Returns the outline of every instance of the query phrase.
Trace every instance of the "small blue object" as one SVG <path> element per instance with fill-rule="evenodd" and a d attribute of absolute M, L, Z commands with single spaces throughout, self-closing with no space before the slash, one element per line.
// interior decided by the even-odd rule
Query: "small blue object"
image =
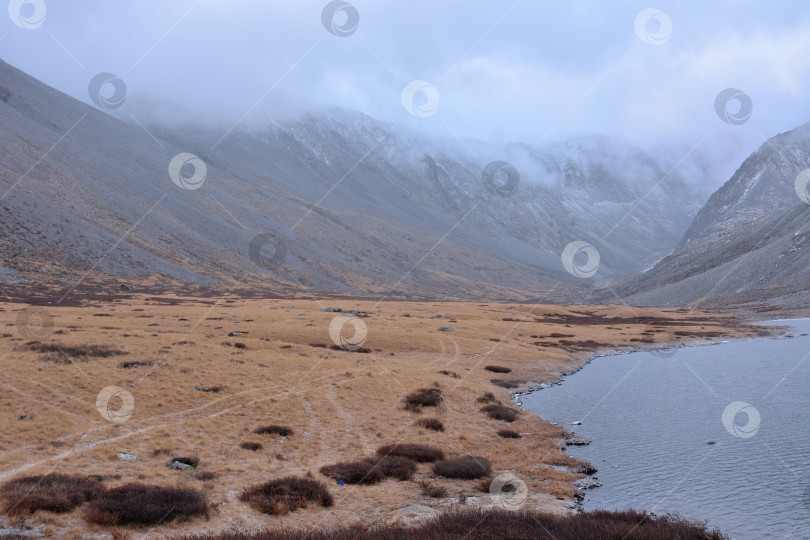
<path fill-rule="evenodd" d="M 338 485 L 343 486 L 344 486 L 344 481 L 338 481 Z"/>

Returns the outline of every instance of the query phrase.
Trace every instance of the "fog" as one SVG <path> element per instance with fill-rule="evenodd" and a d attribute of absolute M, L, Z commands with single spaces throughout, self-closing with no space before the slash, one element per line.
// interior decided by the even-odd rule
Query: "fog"
<path fill-rule="evenodd" d="M 810 81 L 810 7 L 805 0 L 768 2 L 704 1 L 659 2 L 656 12 L 642 12 L 651 6 L 635 1 L 497 2 L 357 0 L 324 18 L 325 1 L 125 0 L 15 1 L 0 22 L 0 56 L 4 60 L 56 88 L 92 105 L 87 86 L 97 73 L 113 73 L 127 85 L 124 105 L 107 112 L 129 122 L 257 122 L 332 106 L 352 108 L 399 126 L 446 138 L 471 138 L 495 143 L 520 142 L 533 146 L 581 135 L 601 134 L 651 149 L 675 165 L 699 166 L 689 177 L 716 187 L 766 138 L 810 121 L 810 103 L 807 98 Z M 750 98 L 752 114 L 741 122 L 725 122 L 716 111 L 715 99 L 726 88 L 737 88 Z M 403 101 L 403 91 L 411 81 L 425 81 L 421 91 Z M 731 101 L 726 111 L 733 116 L 743 102 Z"/>

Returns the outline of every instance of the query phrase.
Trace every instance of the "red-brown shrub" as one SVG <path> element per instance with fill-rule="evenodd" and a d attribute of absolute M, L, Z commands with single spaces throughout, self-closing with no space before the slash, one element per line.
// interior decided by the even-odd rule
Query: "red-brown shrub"
<path fill-rule="evenodd" d="M 319 470 L 325 476 L 350 484 L 373 484 L 382 481 L 385 476 L 380 468 L 376 466 L 373 462 L 362 460 L 363 461 L 343 462 L 321 467 Z"/>
<path fill-rule="evenodd" d="M 484 367 L 484 369 L 495 373 L 509 373 L 513 370 L 510 368 L 501 366 L 493 365 L 489 365 Z"/>
<path fill-rule="evenodd" d="M 255 434 L 276 434 L 285 437 L 289 436 L 293 434 L 293 430 L 289 427 L 277 425 L 269 425 L 256 428 L 253 432 Z"/>
<path fill-rule="evenodd" d="M 435 431 L 444 432 L 444 427 L 442 422 L 437 419 L 433 418 L 423 418 L 415 422 L 417 426 Z"/>
<path fill-rule="evenodd" d="M 481 408 L 480 411 L 486 413 L 491 418 L 508 422 L 510 423 L 516 420 L 520 411 L 514 409 L 503 405 L 495 404 L 490 404 Z"/>
<path fill-rule="evenodd" d="M 443 451 L 437 448 L 424 445 L 414 444 L 396 444 L 392 445 L 386 445 L 378 448 L 376 452 L 378 456 L 401 456 L 419 462 L 432 462 L 444 459 L 444 455 Z"/>
<path fill-rule="evenodd" d="M 205 496 L 199 491 L 192 489 L 140 484 L 132 483 L 108 490 L 91 502 L 85 513 L 85 519 L 90 522 L 108 526 L 133 524 L 152 525 L 169 522 L 176 519 L 185 520 L 197 515 L 208 516 L 209 510 Z"/>
<path fill-rule="evenodd" d="M 85 502 L 93 499 L 103 492 L 104 488 L 98 481 L 84 477 L 59 474 L 55 473 L 41 476 L 29 476 L 13 479 L 0 486 L 0 506 L 3 512 L 12 515 L 31 513 L 38 510 L 45 510 L 53 512 L 68 512 Z"/>
<path fill-rule="evenodd" d="M 310 502 L 326 507 L 332 506 L 333 499 L 325 484 L 308 478 L 291 476 L 273 480 L 265 483 L 248 487 L 240 494 L 239 499 L 247 503 L 260 512 L 273 515 L 283 515 L 301 508 L 307 507 Z"/>
<path fill-rule="evenodd" d="M 470 479 L 474 479 L 488 476 L 491 472 L 491 464 L 486 458 L 474 456 L 467 456 L 459 458 L 454 458 L 438 462 L 433 465 L 433 472 L 438 475 L 448 478 Z"/>
<path fill-rule="evenodd" d="M 434 498 L 440 498 L 446 496 L 447 492 L 447 487 L 437 485 L 430 482 L 424 481 L 417 483 L 421 489 L 421 494 L 427 496 Z"/>
<path fill-rule="evenodd" d="M 399 456 L 387 455 L 385 456 L 378 456 L 366 458 L 365 461 L 371 463 L 382 472 L 383 476 L 396 478 L 403 481 L 411 479 L 417 470 L 417 466 L 415 462 L 405 457 Z"/>
<path fill-rule="evenodd" d="M 499 509 L 450 510 L 418 525 L 410 526 L 394 525 L 378 526 L 359 524 L 348 527 L 305 529 L 274 528 L 250 533 L 236 530 L 219 533 L 200 533 L 175 537 L 174 540 L 299 540 L 303 538 L 311 540 L 457 540 L 462 537 L 466 540 L 490 540 L 494 538 L 514 540 L 571 540 L 594 539 L 659 540 L 725 540 L 729 538 L 718 531 L 708 531 L 703 524 L 691 523 L 677 516 L 657 516 L 632 510 L 611 512 L 602 510 L 559 515 L 536 512 Z"/>
<path fill-rule="evenodd" d="M 421 407 L 436 406 L 442 401 L 441 390 L 437 388 L 421 388 L 407 395 L 404 399 L 406 410 L 419 411 Z"/>

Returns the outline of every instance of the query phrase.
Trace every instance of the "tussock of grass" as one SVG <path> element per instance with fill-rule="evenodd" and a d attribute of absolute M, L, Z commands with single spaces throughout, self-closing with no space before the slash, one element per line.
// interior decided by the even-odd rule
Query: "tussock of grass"
<path fill-rule="evenodd" d="M 561 515 L 524 511 L 519 512 L 501 509 L 449 511 L 416 526 L 369 526 L 360 524 L 349 527 L 299 530 L 291 529 L 271 529 L 250 533 L 233 530 L 216 534 L 203 533 L 176 537 L 173 540 L 296 540 L 302 538 L 314 540 L 456 540 L 462 536 L 467 540 L 490 540 L 494 538 L 507 538 L 511 540 L 581 540 L 585 538 L 640 540 L 669 540 L 675 538 L 683 540 L 725 540 L 729 538 L 718 531 L 708 531 L 704 525 L 691 523 L 677 516 L 656 516 L 632 510 L 612 512 L 603 510 Z"/>
<path fill-rule="evenodd" d="M 422 495 L 428 496 L 434 498 L 440 498 L 446 496 L 447 492 L 447 487 L 437 485 L 426 481 L 422 481 L 418 483 Z"/>
<path fill-rule="evenodd" d="M 519 439 L 523 438 L 521 434 L 512 430 L 505 429 L 497 430 L 497 435 L 503 438 Z"/>
<path fill-rule="evenodd" d="M 362 460 L 361 461 L 345 462 L 338 463 L 321 467 L 319 470 L 323 475 L 348 484 L 374 484 L 383 480 L 385 476 L 380 468 L 376 466 L 374 462 Z"/>
<path fill-rule="evenodd" d="M 93 499 L 98 496 L 104 491 L 104 487 L 96 480 L 84 477 L 59 474 L 54 473 L 40 476 L 27 476 L 13 479 L 0 486 L 0 507 L 5 514 L 16 515 L 32 513 L 38 510 L 45 510 L 53 512 L 68 512 L 85 502 Z"/>
<path fill-rule="evenodd" d="M 465 457 L 449 459 L 437 462 L 433 467 L 433 472 L 438 475 L 448 478 L 469 479 L 474 479 L 488 476 L 491 472 L 491 464 L 486 458 L 474 456 L 465 456 Z"/>
<path fill-rule="evenodd" d="M 509 373 L 513 370 L 510 368 L 501 366 L 493 365 L 488 365 L 484 367 L 484 369 L 495 373 Z"/>
<path fill-rule="evenodd" d="M 520 411 L 513 409 L 513 408 L 498 404 L 490 404 L 481 408 L 480 411 L 486 413 L 491 418 L 511 423 L 515 421 Z"/>
<path fill-rule="evenodd" d="M 393 445 L 386 445 L 378 448 L 376 452 L 378 456 L 401 456 L 419 462 L 432 462 L 444 459 L 444 452 L 437 448 L 425 445 L 413 444 L 395 444 Z"/>
<path fill-rule="evenodd" d="M 307 507 L 309 503 L 315 503 L 327 508 L 333 505 L 333 499 L 325 484 L 308 478 L 291 476 L 273 480 L 265 483 L 248 487 L 240 494 L 239 499 L 250 504 L 255 509 L 263 513 L 274 515 L 283 515 L 301 508 Z"/>
<path fill-rule="evenodd" d="M 132 524 L 151 525 L 166 523 L 177 519 L 185 520 L 195 516 L 208 516 L 209 511 L 205 496 L 201 492 L 191 489 L 132 483 L 108 490 L 91 502 L 84 516 L 87 521 L 103 525 L 123 525 Z"/>
<path fill-rule="evenodd" d="M 404 399 L 406 410 L 419 411 L 421 407 L 438 406 L 442 400 L 441 395 L 441 390 L 437 388 L 421 388 L 407 395 Z"/>
<path fill-rule="evenodd" d="M 496 398 L 492 392 L 487 392 L 475 400 L 479 403 L 495 403 L 500 404 L 500 401 Z"/>
<path fill-rule="evenodd" d="M 435 431 L 444 432 L 444 427 L 442 422 L 437 419 L 433 418 L 424 418 L 417 421 L 416 425 L 423 428 Z"/>
<path fill-rule="evenodd" d="M 293 434 L 293 430 L 289 427 L 276 425 L 270 425 L 257 428 L 252 432 L 255 434 L 276 434 L 285 437 L 289 436 Z"/>

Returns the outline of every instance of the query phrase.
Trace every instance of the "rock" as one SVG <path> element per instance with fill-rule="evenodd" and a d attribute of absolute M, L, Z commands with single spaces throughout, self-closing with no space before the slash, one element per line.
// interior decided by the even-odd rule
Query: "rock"
<path fill-rule="evenodd" d="M 583 464 L 570 468 L 571 471 L 577 473 L 589 475 L 595 474 L 599 470 L 591 464 Z"/>
<path fill-rule="evenodd" d="M 584 478 L 574 481 L 575 486 L 581 490 L 591 489 L 596 487 L 600 487 L 603 485 L 596 480 L 596 479 L 588 477 L 589 478 Z"/>
<path fill-rule="evenodd" d="M 352 317 L 359 317 L 359 311 L 357 310 L 349 310 L 342 313 L 343 316 Z"/>
<path fill-rule="evenodd" d="M 34 418 L 34 416 L 33 415 L 23 414 L 25 415 L 21 415 L 18 419 L 20 421 L 29 420 L 33 420 Z"/>
<path fill-rule="evenodd" d="M 133 289 L 133 288 L 125 284 L 120 284 L 119 288 L 123 291 L 132 291 Z"/>
<path fill-rule="evenodd" d="M 133 462 L 137 461 L 137 456 L 131 454 L 119 452 L 117 456 L 120 461 L 124 461 Z"/>
<path fill-rule="evenodd" d="M 320 310 L 322 312 L 341 312 L 342 310 L 341 308 L 337 307 L 325 307 Z"/>
<path fill-rule="evenodd" d="M 248 332 L 237 331 L 233 331 L 226 335 L 233 337 L 244 335 L 248 334 Z"/>
<path fill-rule="evenodd" d="M 0 538 L 4 538 L 8 537 L 15 538 L 23 537 L 36 538 L 44 538 L 46 535 L 43 529 L 35 528 L 24 525 L 18 526 L 4 526 L 0 527 Z"/>
<path fill-rule="evenodd" d="M 580 446 L 589 445 L 592 441 L 586 437 L 571 433 L 566 435 L 565 440 L 566 445 Z"/>
<path fill-rule="evenodd" d="M 178 470 L 194 470 L 194 466 L 178 461 L 173 461 L 168 467 L 169 469 Z"/>
<path fill-rule="evenodd" d="M 404 313 L 400 316 L 403 317 L 411 317 L 410 313 Z"/>
<path fill-rule="evenodd" d="M 453 332 L 454 330 L 455 329 L 451 326 L 443 326 L 439 328 L 439 331 L 449 332 Z"/>
<path fill-rule="evenodd" d="M 435 315 L 434 315 L 430 318 L 435 319 L 442 318 L 442 315 L 441 314 L 437 314 Z"/>

